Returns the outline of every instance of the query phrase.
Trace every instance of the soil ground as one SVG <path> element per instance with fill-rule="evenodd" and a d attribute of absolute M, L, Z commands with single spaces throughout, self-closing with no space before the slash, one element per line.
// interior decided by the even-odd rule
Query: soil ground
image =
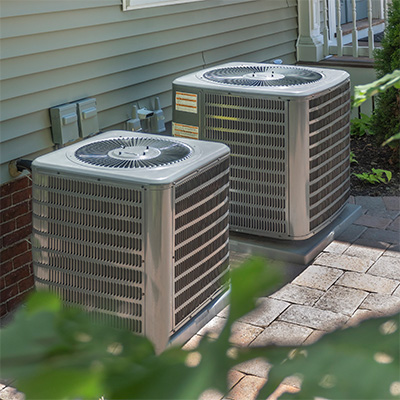
<path fill-rule="evenodd" d="M 366 135 L 361 137 L 351 136 L 351 149 L 358 163 L 351 163 L 351 195 L 356 196 L 400 196 L 400 173 L 398 148 L 397 152 L 388 146 L 381 146 L 377 144 L 374 136 Z M 362 181 L 353 175 L 353 173 L 361 173 L 366 172 L 371 173 L 372 168 L 387 170 L 392 172 L 392 180 L 387 184 L 382 183 L 376 184 L 372 184 Z"/>

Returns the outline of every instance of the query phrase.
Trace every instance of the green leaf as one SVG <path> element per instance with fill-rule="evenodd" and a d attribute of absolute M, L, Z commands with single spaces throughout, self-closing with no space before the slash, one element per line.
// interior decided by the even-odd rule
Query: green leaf
<path fill-rule="evenodd" d="M 355 86 L 354 95 L 353 106 L 356 107 L 360 106 L 364 101 L 378 93 L 386 91 L 390 87 L 395 86 L 393 87 L 399 88 L 400 84 L 400 70 L 396 70 L 389 74 L 369 84 Z"/>
<path fill-rule="evenodd" d="M 400 140 L 400 132 L 392 136 L 388 139 L 382 143 L 382 146 L 384 146 L 394 141 L 399 140 Z M 400 82 L 399 84 L 399 89 L 400 87 Z"/>
<path fill-rule="evenodd" d="M 399 316 L 366 321 L 358 327 L 341 330 L 326 335 L 316 343 L 310 346 L 302 347 L 294 351 L 290 348 L 277 348 L 267 350 L 269 360 L 275 364 L 270 373 L 268 380 L 272 387 L 266 388 L 259 397 L 264 399 L 286 376 L 297 375 L 302 377 L 301 392 L 290 396 L 295 399 L 312 399 L 316 398 L 337 399 L 385 399 L 400 398 L 392 395 L 391 390 L 392 384 L 399 381 L 399 372 L 398 368 L 400 351 L 399 330 Z"/>

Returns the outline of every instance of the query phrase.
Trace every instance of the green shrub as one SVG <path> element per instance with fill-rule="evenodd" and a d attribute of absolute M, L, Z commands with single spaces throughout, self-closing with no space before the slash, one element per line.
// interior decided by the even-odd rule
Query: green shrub
<path fill-rule="evenodd" d="M 384 36 L 381 43 L 383 47 L 375 50 L 374 55 L 377 77 L 380 78 L 395 71 L 400 69 L 400 0 L 394 0 L 391 4 L 389 2 L 388 18 Z M 371 128 L 376 134 L 378 139 L 381 143 L 400 132 L 400 90 L 393 86 L 384 92 L 379 94 L 376 99 L 376 107 L 371 120 Z"/>

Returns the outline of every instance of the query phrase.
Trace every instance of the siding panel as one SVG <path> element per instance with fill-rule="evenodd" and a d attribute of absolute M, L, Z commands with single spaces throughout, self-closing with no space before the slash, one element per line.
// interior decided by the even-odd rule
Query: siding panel
<path fill-rule="evenodd" d="M 217 0 L 126 12 L 122 12 L 120 0 L 94 0 L 61 2 L 12 0 L 2 2 L 1 17 L 1 122 L 0 126 L 2 154 L 0 169 L 2 182 L 9 181 L 6 165 L 10 160 L 52 149 L 49 108 L 86 97 L 96 97 L 98 106 L 100 129 L 123 128 L 134 103 L 149 104 L 150 99 L 159 96 L 167 121 L 171 121 L 171 83 L 173 79 L 186 73 L 211 65 L 233 60 L 264 62 L 278 57 L 289 63 L 295 63 L 295 43 L 297 36 L 297 13 L 295 1 L 261 0 L 222 6 Z"/>

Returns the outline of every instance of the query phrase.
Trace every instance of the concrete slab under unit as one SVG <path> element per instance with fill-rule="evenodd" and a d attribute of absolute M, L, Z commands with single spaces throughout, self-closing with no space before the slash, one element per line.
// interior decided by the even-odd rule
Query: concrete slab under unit
<path fill-rule="evenodd" d="M 234 251 L 267 257 L 276 260 L 305 265 L 309 264 L 316 256 L 336 238 L 361 215 L 361 207 L 354 204 L 347 204 L 342 211 L 332 223 L 310 238 L 302 241 L 294 241 L 274 239 L 232 232 L 230 234 L 230 249 Z"/>

